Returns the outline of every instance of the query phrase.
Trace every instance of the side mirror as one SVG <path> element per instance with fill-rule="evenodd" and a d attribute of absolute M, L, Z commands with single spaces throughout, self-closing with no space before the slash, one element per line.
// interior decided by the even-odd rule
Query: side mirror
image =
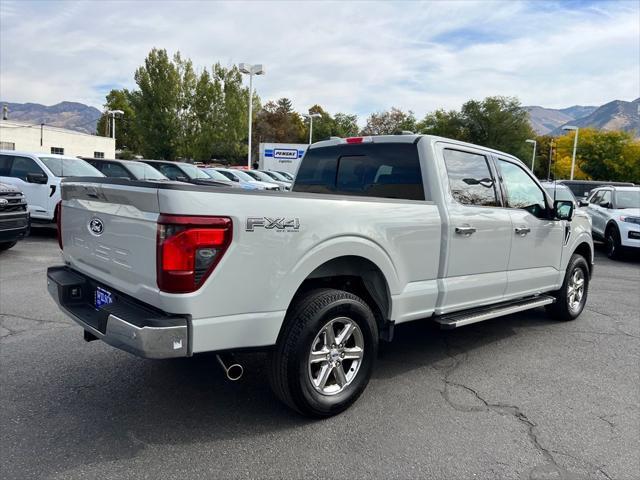
<path fill-rule="evenodd" d="M 234 178 L 233 176 L 232 181 L 237 182 L 241 181 L 238 179 L 240 178 L 235 177 Z"/>
<path fill-rule="evenodd" d="M 571 201 L 556 200 L 554 204 L 554 215 L 556 219 L 560 220 L 564 220 L 571 221 L 572 217 L 573 217 L 574 203 Z"/>
<path fill-rule="evenodd" d="M 46 174 L 42 173 L 28 173 L 26 178 L 28 183 L 41 184 L 45 184 L 48 182 L 48 178 Z"/>
<path fill-rule="evenodd" d="M 600 205 L 600 207 L 608 209 L 612 207 L 611 206 L 610 202 L 602 202 L 598 205 Z"/>
<path fill-rule="evenodd" d="M 189 178 L 183 175 L 179 175 L 174 178 L 178 181 L 183 182 L 189 182 Z"/>
<path fill-rule="evenodd" d="M 582 207 L 587 207 L 589 204 L 590 203 L 585 200 L 580 200 L 579 202 L 579 206 Z"/>

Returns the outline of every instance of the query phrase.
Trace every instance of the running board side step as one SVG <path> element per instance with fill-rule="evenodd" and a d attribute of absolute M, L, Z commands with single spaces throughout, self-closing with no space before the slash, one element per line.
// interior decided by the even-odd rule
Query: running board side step
<path fill-rule="evenodd" d="M 507 315 L 534 308 L 551 304 L 555 302 L 555 298 L 548 295 L 539 295 L 541 296 L 531 297 L 526 299 L 513 302 L 507 302 L 460 312 L 440 316 L 435 318 L 435 321 L 440 324 L 442 329 L 451 329 Z"/>

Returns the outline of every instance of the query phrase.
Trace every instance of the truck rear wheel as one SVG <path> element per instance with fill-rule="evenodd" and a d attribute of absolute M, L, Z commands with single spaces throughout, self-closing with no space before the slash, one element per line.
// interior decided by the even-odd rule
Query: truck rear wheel
<path fill-rule="evenodd" d="M 547 310 L 551 317 L 557 320 L 564 321 L 568 321 L 573 320 L 579 316 L 585 307 L 587 299 L 589 283 L 589 270 L 587 262 L 584 257 L 578 254 L 574 254 L 571 258 L 567 267 L 562 287 L 555 295 L 556 299 L 555 303 L 547 306 Z"/>
<path fill-rule="evenodd" d="M 327 417 L 342 412 L 357 400 L 369 382 L 378 347 L 378 332 L 374 316 L 368 305 L 360 298 L 350 293 L 334 289 L 319 289 L 308 292 L 290 309 L 276 347 L 270 358 L 269 378 L 274 393 L 286 404 L 304 415 L 316 417 Z"/>

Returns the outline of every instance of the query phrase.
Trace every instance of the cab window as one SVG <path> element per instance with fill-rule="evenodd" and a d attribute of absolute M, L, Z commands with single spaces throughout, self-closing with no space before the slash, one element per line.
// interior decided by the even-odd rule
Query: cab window
<path fill-rule="evenodd" d="M 443 153 L 448 176 L 451 193 L 455 200 L 463 205 L 486 206 L 498 206 L 495 182 L 492 176 L 485 156 L 474 153 L 450 149 L 445 149 Z"/>
<path fill-rule="evenodd" d="M 526 210 L 536 217 L 542 218 L 547 215 L 547 210 L 545 196 L 542 190 L 523 168 L 513 163 L 500 159 L 498 162 L 503 182 L 506 190 L 507 207 L 512 208 L 522 209 Z"/>

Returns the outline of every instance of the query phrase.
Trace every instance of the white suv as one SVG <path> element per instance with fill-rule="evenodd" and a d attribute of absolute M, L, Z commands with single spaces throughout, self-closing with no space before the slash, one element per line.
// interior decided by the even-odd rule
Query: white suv
<path fill-rule="evenodd" d="M 60 200 L 60 184 L 63 177 L 105 177 L 102 173 L 80 158 L 42 153 L 30 153 L 14 151 L 0 150 L 0 183 L 13 185 L 22 191 L 26 198 L 32 222 L 50 223 L 55 221 L 55 212 L 56 206 Z"/>
<path fill-rule="evenodd" d="M 592 219 L 592 232 L 594 238 L 605 241 L 607 254 L 611 258 L 617 258 L 623 248 L 640 248 L 640 187 L 621 187 L 607 186 L 596 189 L 587 200 L 588 204 L 585 209 Z"/>

